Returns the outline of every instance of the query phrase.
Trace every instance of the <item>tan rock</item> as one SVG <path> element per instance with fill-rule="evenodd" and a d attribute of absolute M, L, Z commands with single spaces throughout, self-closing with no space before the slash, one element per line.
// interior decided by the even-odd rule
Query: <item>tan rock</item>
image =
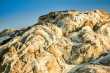
<path fill-rule="evenodd" d="M 64 11 L 50 12 L 49 14 L 39 17 L 39 21 L 35 25 L 17 30 L 8 30 L 8 29 L 1 32 L 0 33 L 0 73 L 110 73 L 110 67 L 109 63 L 110 59 L 109 60 L 110 48 L 110 35 L 109 31 L 110 25 L 110 14 L 105 12 L 106 11 L 99 10 L 83 12 L 75 11 L 76 10 L 71 10 L 69 11 Z"/>

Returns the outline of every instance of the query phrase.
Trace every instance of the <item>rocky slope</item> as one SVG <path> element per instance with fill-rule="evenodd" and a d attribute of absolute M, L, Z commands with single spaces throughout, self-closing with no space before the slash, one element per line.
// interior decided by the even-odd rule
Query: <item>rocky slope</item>
<path fill-rule="evenodd" d="M 8 29 L 5 30 L 0 32 L 0 73 L 110 73 L 110 22 L 110 14 L 104 11 L 100 10 L 81 12 L 73 10 L 69 11 L 62 11 L 50 12 L 49 14 L 45 15 L 39 17 L 38 23 L 32 26 L 18 30 L 14 30 Z"/>

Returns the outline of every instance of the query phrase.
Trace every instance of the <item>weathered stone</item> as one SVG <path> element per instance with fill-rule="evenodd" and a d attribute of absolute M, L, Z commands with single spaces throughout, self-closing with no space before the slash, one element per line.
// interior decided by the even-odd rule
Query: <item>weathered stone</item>
<path fill-rule="evenodd" d="M 109 57 L 110 51 L 110 31 L 109 33 L 110 27 L 110 14 L 105 12 L 101 10 L 90 11 L 86 12 L 80 12 L 73 10 L 69 10 L 71 11 L 64 11 L 50 12 L 49 14 L 39 17 L 39 19 L 38 23 L 32 26 L 25 28 L 17 30 L 5 30 L 1 32 L 0 33 L 0 73 L 110 73 L 110 55 Z"/>

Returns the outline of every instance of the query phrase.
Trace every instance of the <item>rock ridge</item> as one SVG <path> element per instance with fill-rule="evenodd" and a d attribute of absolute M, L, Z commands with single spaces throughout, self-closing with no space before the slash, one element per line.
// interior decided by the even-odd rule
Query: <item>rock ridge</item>
<path fill-rule="evenodd" d="M 35 24 L 26 28 L 18 29 L 20 30 L 14 29 L 6 29 L 0 32 L 0 73 L 110 73 L 110 37 L 110 14 L 105 11 L 101 10 L 87 11 L 83 12 L 72 10 L 68 10 L 70 11 L 61 11 L 51 12 L 45 15 L 39 17 L 38 22 Z"/>

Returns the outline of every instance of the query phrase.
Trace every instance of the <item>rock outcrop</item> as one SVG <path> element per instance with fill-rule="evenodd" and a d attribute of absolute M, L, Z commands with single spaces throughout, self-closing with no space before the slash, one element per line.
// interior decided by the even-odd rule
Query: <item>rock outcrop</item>
<path fill-rule="evenodd" d="M 0 32 L 0 73 L 110 73 L 110 37 L 110 14 L 106 12 L 101 10 L 97 10 L 85 12 L 80 12 L 73 10 L 69 11 L 62 11 L 50 12 L 49 14 L 45 15 L 39 17 L 38 23 L 32 26 L 25 28 L 17 30 L 6 29 L 6 30 Z"/>

